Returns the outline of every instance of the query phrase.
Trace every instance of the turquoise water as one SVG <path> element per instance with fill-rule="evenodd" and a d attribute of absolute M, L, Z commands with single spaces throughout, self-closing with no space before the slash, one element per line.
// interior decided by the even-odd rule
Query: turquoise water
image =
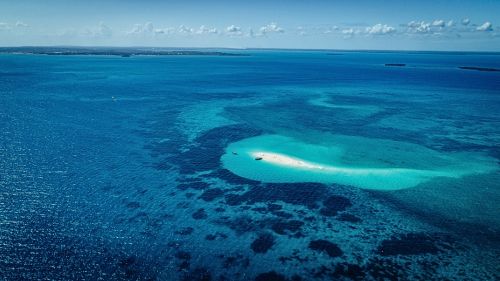
<path fill-rule="evenodd" d="M 499 276 L 498 257 L 500 253 L 500 162 L 500 77 L 498 73 L 461 70 L 458 66 L 500 67 L 499 54 L 450 53 L 291 51 L 241 51 L 249 56 L 199 56 L 137 57 L 0 55 L 0 280 L 447 280 L 497 280 Z M 280 157 L 256 160 L 260 152 Z M 386 67 L 385 63 L 406 63 L 407 67 Z"/>
<path fill-rule="evenodd" d="M 325 143 L 325 139 L 332 143 L 320 145 L 305 143 L 283 136 L 270 135 L 246 139 L 229 145 L 222 159 L 224 167 L 236 174 L 243 177 L 265 182 L 313 182 L 343 184 L 366 189 L 385 190 L 395 190 L 414 187 L 424 182 L 437 178 L 458 178 L 473 174 L 487 174 L 498 169 L 496 159 L 475 153 L 442 153 L 409 143 L 343 136 L 318 136 L 319 141 Z M 300 165 L 287 164 L 286 160 L 270 162 L 265 158 L 257 162 L 254 154 L 259 152 L 268 153 L 277 153 L 283 157 L 291 157 L 297 161 L 306 161 L 307 165 Z"/>

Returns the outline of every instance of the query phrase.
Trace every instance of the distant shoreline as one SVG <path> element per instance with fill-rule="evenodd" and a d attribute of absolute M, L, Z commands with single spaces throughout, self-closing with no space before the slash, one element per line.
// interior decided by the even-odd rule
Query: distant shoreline
<path fill-rule="evenodd" d="M 63 56 L 80 55 L 120 56 L 121 57 L 144 56 L 247 56 L 244 54 L 211 50 L 190 50 L 158 48 L 138 48 L 118 47 L 114 48 L 110 47 L 0 47 L 0 54 L 20 54 L 43 55 Z"/>
<path fill-rule="evenodd" d="M 0 47 L 0 53 L 9 53 L 63 55 L 79 55 L 75 52 L 80 52 L 84 55 L 106 55 L 105 51 L 113 53 L 109 55 L 120 55 L 120 53 L 137 53 L 131 55 L 209 55 L 246 56 L 246 54 L 236 53 L 243 51 L 275 51 L 298 52 L 331 52 L 332 54 L 339 53 L 398 53 L 421 54 L 466 55 L 500 55 L 500 51 L 457 51 L 425 50 L 382 50 L 360 49 L 330 49 L 324 48 L 320 49 L 300 48 L 241 48 L 219 47 L 156 47 L 134 46 L 127 47 L 109 46 L 59 46 L 30 46 Z M 55 53 L 64 51 L 64 54 Z"/>

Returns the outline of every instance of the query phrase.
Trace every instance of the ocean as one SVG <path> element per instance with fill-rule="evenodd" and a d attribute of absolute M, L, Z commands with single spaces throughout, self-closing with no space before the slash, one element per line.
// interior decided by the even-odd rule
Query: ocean
<path fill-rule="evenodd" d="M 500 164 L 500 73 L 458 68 L 464 66 L 500 68 L 500 54 L 486 53 L 299 51 L 275 50 L 229 50 L 245 56 L 65 56 L 2 54 L 0 63 L 0 280 L 435 280 L 498 280 L 500 276 Z"/>

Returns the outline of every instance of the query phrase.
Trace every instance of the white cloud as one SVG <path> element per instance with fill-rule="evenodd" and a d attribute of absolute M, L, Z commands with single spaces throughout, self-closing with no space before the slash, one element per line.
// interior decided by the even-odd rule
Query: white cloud
<path fill-rule="evenodd" d="M 17 21 L 15 25 L 16 27 L 21 28 L 29 27 L 29 25 L 21 21 Z"/>
<path fill-rule="evenodd" d="M 154 33 L 157 34 L 171 34 L 175 32 L 175 29 L 171 27 L 167 27 L 169 28 L 160 28 L 154 29 Z"/>
<path fill-rule="evenodd" d="M 461 22 L 463 26 L 464 24 L 465 26 L 469 25 L 470 21 L 470 19 L 468 18 L 464 18 L 464 20 L 463 18 Z"/>
<path fill-rule="evenodd" d="M 0 30 L 9 30 L 11 29 L 11 25 L 7 23 L 3 22 L 0 22 Z"/>
<path fill-rule="evenodd" d="M 154 25 L 150 22 L 148 22 L 144 24 L 135 24 L 133 28 L 129 31 L 128 30 L 127 34 L 135 35 L 148 34 L 153 34 L 154 31 L 155 33 Z"/>
<path fill-rule="evenodd" d="M 100 39 L 107 38 L 111 37 L 113 33 L 111 28 L 107 26 L 102 22 L 100 22 L 97 27 L 86 28 L 80 31 L 78 30 L 66 30 L 63 35 L 64 36 L 70 37 L 81 36 L 88 37 L 96 39 Z"/>
<path fill-rule="evenodd" d="M 431 27 L 430 23 L 427 23 L 423 21 L 420 22 L 412 21 L 407 24 L 408 28 L 408 31 L 414 33 L 431 33 Z"/>
<path fill-rule="evenodd" d="M 344 35 L 345 38 L 349 38 L 354 36 L 356 34 L 360 33 L 359 31 L 352 28 L 347 28 L 349 29 L 344 29 L 340 32 Z"/>
<path fill-rule="evenodd" d="M 243 34 L 241 27 L 235 26 L 236 25 L 231 25 L 226 28 L 226 33 L 230 35 L 237 36 L 239 36 Z"/>
<path fill-rule="evenodd" d="M 95 34 L 100 37 L 111 37 L 113 32 L 111 31 L 113 30 L 102 22 L 100 22 L 96 33 Z"/>
<path fill-rule="evenodd" d="M 264 26 L 259 29 L 260 33 L 260 34 L 265 35 L 269 33 L 283 33 L 285 32 L 283 28 L 280 27 L 275 23 L 274 22 L 269 24 L 265 26 Z"/>
<path fill-rule="evenodd" d="M 181 34 L 191 34 L 195 32 L 196 31 L 192 28 L 188 27 L 184 25 L 180 25 L 178 29 L 178 32 Z"/>
<path fill-rule="evenodd" d="M 207 27 L 204 25 L 202 25 L 196 32 L 196 34 L 218 34 L 219 32 L 217 28 L 211 28 Z"/>
<path fill-rule="evenodd" d="M 490 22 L 486 22 L 480 26 L 479 26 L 475 29 L 478 31 L 493 31 L 493 28 L 491 23 Z"/>
<path fill-rule="evenodd" d="M 435 20 L 432 22 L 432 26 L 439 27 L 444 27 L 445 25 L 445 21 L 443 20 Z"/>
<path fill-rule="evenodd" d="M 299 26 L 296 28 L 298 33 L 300 36 L 304 36 L 307 35 L 307 32 L 305 28 L 301 26 Z"/>
<path fill-rule="evenodd" d="M 153 24 L 150 22 L 149 22 L 145 24 L 144 29 L 145 31 L 149 33 L 153 32 L 154 28 Z"/>
<path fill-rule="evenodd" d="M 393 27 L 385 24 L 379 24 L 381 23 L 377 24 L 373 25 L 375 26 L 367 27 L 366 29 L 366 33 L 373 35 L 381 35 L 394 33 L 397 30 Z"/>

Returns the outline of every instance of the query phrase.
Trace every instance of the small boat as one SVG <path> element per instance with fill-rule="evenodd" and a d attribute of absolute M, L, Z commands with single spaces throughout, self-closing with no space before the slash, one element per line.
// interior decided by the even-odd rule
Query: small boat
<path fill-rule="evenodd" d="M 238 153 L 233 151 L 232 154 L 234 155 L 238 155 Z"/>
<path fill-rule="evenodd" d="M 257 161 L 264 159 L 261 157 L 256 157 L 255 160 L 259 160 Z"/>

